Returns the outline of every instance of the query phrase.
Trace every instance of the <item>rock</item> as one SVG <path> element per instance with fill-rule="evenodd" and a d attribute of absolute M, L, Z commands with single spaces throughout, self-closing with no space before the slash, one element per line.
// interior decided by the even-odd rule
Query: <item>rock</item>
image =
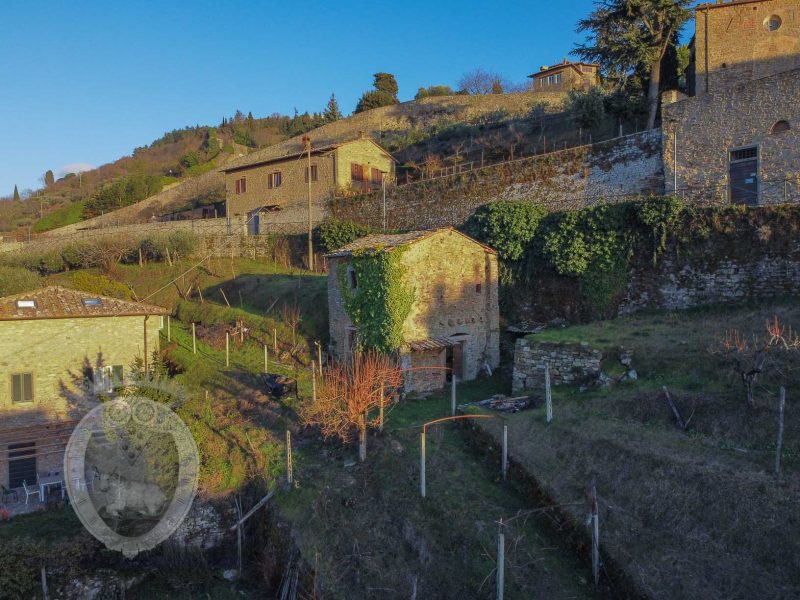
<path fill-rule="evenodd" d="M 634 381 L 638 379 L 638 375 L 636 370 L 634 369 L 630 369 L 626 374 L 627 378 L 632 381 Z"/>
<path fill-rule="evenodd" d="M 356 465 L 356 461 L 352 459 L 346 459 L 344 462 L 344 467 L 347 468 L 353 467 Z"/>
<path fill-rule="evenodd" d="M 223 572 L 223 578 L 228 581 L 234 581 L 238 579 L 238 570 L 236 569 L 228 569 Z"/>
<path fill-rule="evenodd" d="M 402 445 L 398 440 L 394 439 L 393 438 L 390 442 L 391 449 L 393 453 L 398 454 L 403 454 L 404 450 L 403 446 Z"/>
<path fill-rule="evenodd" d="M 603 372 L 598 375 L 596 382 L 599 387 L 605 388 L 609 387 L 613 384 L 613 380 L 610 376 Z"/>

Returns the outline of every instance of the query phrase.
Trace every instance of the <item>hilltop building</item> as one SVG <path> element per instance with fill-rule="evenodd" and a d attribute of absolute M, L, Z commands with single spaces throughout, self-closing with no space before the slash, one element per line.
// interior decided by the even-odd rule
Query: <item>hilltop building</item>
<path fill-rule="evenodd" d="M 686 193 L 701 200 L 759 205 L 791 201 L 800 198 L 800 15 L 800 0 L 741 0 L 733 2 L 699 5 L 695 11 L 696 35 L 693 45 L 693 66 L 688 73 L 687 87 L 692 97 L 668 91 L 662 99 L 663 158 L 667 192 Z"/>
<path fill-rule="evenodd" d="M 395 175 L 394 158 L 378 144 L 367 138 L 361 137 L 355 140 L 318 146 L 311 141 L 311 168 L 301 140 L 287 150 L 286 144 L 263 149 L 232 163 L 225 168 L 226 214 L 230 217 L 248 216 L 250 233 L 259 233 L 267 221 L 288 222 L 292 220 L 302 223 L 308 219 L 309 177 L 311 186 L 312 218 L 317 223 L 325 213 L 325 202 L 336 193 L 363 192 L 381 188 L 384 178 L 393 179 Z"/>
<path fill-rule="evenodd" d="M 599 70 L 599 65 L 591 63 L 575 62 L 570 62 L 565 58 L 562 62 L 551 66 L 542 66 L 539 72 L 528 75 L 532 79 L 531 92 L 555 92 L 586 91 L 600 85 Z"/>
<path fill-rule="evenodd" d="M 452 373 L 459 380 L 472 380 L 485 368 L 494 369 L 499 363 L 499 330 L 498 269 L 496 252 L 450 227 L 426 231 L 416 231 L 404 234 L 380 234 L 365 237 L 327 255 L 329 267 L 328 286 L 331 352 L 337 360 L 347 361 L 358 343 L 359 333 L 346 310 L 345 295 L 364 293 L 366 283 L 358 280 L 353 264 L 354 254 L 374 252 L 399 252 L 404 289 L 413 290 L 413 302 L 409 313 L 402 324 L 403 344 L 399 349 L 400 363 L 406 370 L 405 391 L 427 392 L 441 388 L 449 381 Z"/>
<path fill-rule="evenodd" d="M 87 399 L 98 393 L 110 393 L 125 382 L 129 366 L 136 357 L 143 357 L 158 348 L 160 324 L 169 311 L 160 307 L 94 295 L 54 286 L 32 292 L 0 298 L 0 483 L 11 489 L 21 487 L 23 481 L 35 486 L 37 477 L 62 471 L 65 445 L 76 424 L 91 407 L 92 401 Z"/>

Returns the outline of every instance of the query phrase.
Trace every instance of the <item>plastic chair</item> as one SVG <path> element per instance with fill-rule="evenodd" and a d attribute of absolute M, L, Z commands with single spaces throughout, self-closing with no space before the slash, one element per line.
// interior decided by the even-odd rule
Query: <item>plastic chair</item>
<path fill-rule="evenodd" d="M 27 505 L 30 497 L 36 495 L 34 496 L 39 496 L 39 501 L 42 502 L 41 494 L 39 489 L 35 487 L 32 489 L 28 488 L 26 481 L 23 481 L 23 488 L 25 492 L 26 496 L 25 503 Z"/>
<path fill-rule="evenodd" d="M 2 501 L 5 505 L 8 501 L 8 497 L 13 497 L 15 502 L 19 502 L 19 496 L 17 490 L 13 490 L 8 488 L 4 485 L 0 483 L 0 496 L 2 497 Z"/>

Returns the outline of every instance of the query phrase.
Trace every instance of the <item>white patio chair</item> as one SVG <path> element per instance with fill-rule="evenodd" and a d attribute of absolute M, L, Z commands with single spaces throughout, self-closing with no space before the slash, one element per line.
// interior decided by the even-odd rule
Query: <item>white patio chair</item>
<path fill-rule="evenodd" d="M 30 497 L 36 495 L 34 496 L 39 496 L 39 500 L 42 501 L 40 491 L 38 487 L 28 488 L 26 481 L 23 481 L 23 488 L 26 495 L 25 504 L 27 505 Z"/>

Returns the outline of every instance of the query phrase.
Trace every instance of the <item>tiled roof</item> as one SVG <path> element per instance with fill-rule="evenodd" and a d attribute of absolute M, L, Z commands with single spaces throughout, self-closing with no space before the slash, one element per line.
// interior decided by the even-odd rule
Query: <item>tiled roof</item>
<path fill-rule="evenodd" d="M 169 315 L 170 311 L 162 307 L 90 294 L 57 286 L 50 286 L 34 291 L 0 298 L 0 321 L 17 320 L 105 317 L 120 316 Z M 32 301 L 34 306 L 20 307 L 18 301 Z"/>
<path fill-rule="evenodd" d="M 469 237 L 452 227 L 437 228 L 437 229 L 413 231 L 405 233 L 395 234 L 374 234 L 368 235 L 327 254 L 328 257 L 339 257 L 348 256 L 357 251 L 364 250 L 380 250 L 387 251 L 416 242 L 441 232 L 450 231 L 454 232 L 481 246 L 486 250 L 495 254 L 494 250 Z"/>
<path fill-rule="evenodd" d="M 555 70 L 566 68 L 572 68 L 581 73 L 579 66 L 585 66 L 600 67 L 597 63 L 574 62 L 564 61 L 550 66 L 544 67 L 539 71 L 528 76 L 530 78 L 535 78 L 541 75 L 547 74 Z"/>
<path fill-rule="evenodd" d="M 254 152 L 229 162 L 221 171 L 228 172 L 274 162 L 297 158 L 304 154 L 303 137 L 297 136 L 285 141 Z M 350 140 L 336 140 L 312 138 L 312 155 L 326 153 L 346 144 L 358 141 L 367 141 L 374 144 L 394 160 L 386 150 L 369 138 L 358 137 Z"/>
<path fill-rule="evenodd" d="M 434 338 L 428 338 L 404 343 L 408 349 L 413 352 L 422 352 L 432 350 L 441 350 L 453 346 L 454 344 L 453 340 L 448 337 L 438 337 Z"/>

